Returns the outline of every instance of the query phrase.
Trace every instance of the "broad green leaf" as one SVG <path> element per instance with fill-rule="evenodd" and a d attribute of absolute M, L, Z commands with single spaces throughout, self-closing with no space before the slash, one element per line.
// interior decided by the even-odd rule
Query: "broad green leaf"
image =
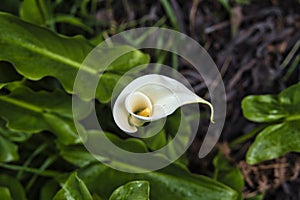
<path fill-rule="evenodd" d="M 43 185 L 43 186 L 40 192 L 40 198 L 38 199 L 43 200 L 53 200 L 53 198 L 56 194 L 59 191 L 60 187 L 56 181 L 52 179 L 48 181 Z"/>
<path fill-rule="evenodd" d="M 0 174 L 0 187 L 4 187 L 8 188 L 11 196 L 13 200 L 26 200 L 25 192 L 22 185 L 14 178 L 10 176 L 4 174 Z"/>
<path fill-rule="evenodd" d="M 1 133 L 0 136 L 0 162 L 6 162 L 17 161 L 19 159 L 18 150 L 18 146 L 2 136 L 1 137 Z"/>
<path fill-rule="evenodd" d="M 71 174 L 71 175 L 63 186 L 61 190 L 59 191 L 58 192 L 53 199 L 56 200 L 70 200 L 68 199 L 77 200 L 92 200 L 92 197 L 84 183 L 77 175 L 76 173 Z"/>
<path fill-rule="evenodd" d="M 101 58 L 111 58 L 117 55 L 121 55 L 123 56 L 120 56 L 110 64 L 110 66 L 105 59 L 102 63 L 99 59 L 99 55 L 94 55 L 89 57 L 90 61 L 91 69 L 99 71 L 104 72 L 104 66 L 109 65 L 106 70 L 101 76 L 96 91 L 96 99 L 103 103 L 107 103 L 110 101 L 114 88 L 120 79 L 123 74 L 132 68 L 141 65 L 145 68 L 147 63 L 149 62 L 149 56 L 138 51 L 130 47 L 126 46 L 116 46 L 109 48 L 102 48 L 101 50 L 97 49 L 97 51 L 101 51 Z M 95 77 L 94 73 L 87 73 L 83 74 L 80 80 L 80 84 L 76 91 L 80 93 L 80 98 L 87 99 L 94 98 L 93 94 L 86 88 L 93 88 L 94 86 L 93 81 L 86 81 L 89 80 L 98 79 L 99 77 Z M 123 51 L 131 51 L 123 55 Z M 124 77 L 130 80 L 133 78 Z M 94 59 L 93 61 L 91 57 L 95 57 Z M 142 66 L 138 69 L 141 70 Z M 88 67 L 85 69 L 89 69 Z M 98 76 L 98 72 L 96 75 Z"/>
<path fill-rule="evenodd" d="M 231 188 L 236 190 L 239 194 L 239 199 L 242 199 L 242 190 L 244 186 L 244 182 L 242 173 L 241 172 L 238 167 L 232 166 L 223 154 L 219 153 L 214 159 L 213 162 L 215 167 L 214 176 L 215 179 L 231 187 Z"/>
<path fill-rule="evenodd" d="M 187 199 L 188 200 L 192 199 L 215 200 L 219 199 L 226 200 L 232 200 L 237 199 L 237 194 L 235 191 L 224 185 L 207 177 L 197 175 L 193 175 L 189 173 L 184 169 L 176 165 L 172 165 L 160 170 L 147 173 L 142 173 L 134 174 L 121 172 L 100 164 L 96 164 L 79 170 L 79 175 L 86 184 L 90 191 L 99 194 L 103 199 L 108 199 L 114 189 L 130 181 L 139 180 L 144 180 L 149 182 L 151 187 L 150 196 L 150 200 L 155 200 L 159 199 L 170 200 L 178 199 L 183 200 Z"/>
<path fill-rule="evenodd" d="M 65 88 L 68 92 L 72 91 L 74 79 L 82 61 L 92 48 L 87 41 L 81 38 L 68 38 L 59 36 L 52 32 L 44 28 L 27 23 L 14 16 L 4 13 L 0 13 L 0 46 L 1 50 L 0 60 L 5 60 L 13 63 L 19 73 L 32 80 L 38 80 L 46 76 L 53 76 L 60 80 Z"/>
<path fill-rule="evenodd" d="M 101 140 L 104 135 L 117 146 L 126 150 L 139 153 L 147 152 L 147 148 L 146 146 L 141 140 L 133 138 L 127 139 L 122 139 L 115 135 L 110 133 L 106 133 L 93 130 L 89 130 L 87 134 L 88 135 L 87 139 L 87 143 L 89 143 L 89 145 L 93 145 L 92 142 L 95 142 L 94 146 L 95 145 L 101 145 Z M 57 147 L 60 151 L 60 155 L 67 161 L 78 167 L 83 167 L 88 165 L 92 163 L 99 162 L 83 145 L 64 145 L 58 142 Z"/>
<path fill-rule="evenodd" d="M 50 14 L 50 9 L 48 4 L 47 6 L 48 1 L 46 0 L 24 0 L 21 5 L 20 10 L 20 15 L 22 19 L 28 22 L 38 25 L 46 25 L 46 21 L 49 20 Z"/>
<path fill-rule="evenodd" d="M 65 144 L 79 143 L 80 140 L 77 134 L 72 117 L 71 100 L 72 98 L 60 91 L 50 92 L 41 91 L 39 92 L 34 92 L 28 88 L 24 87 L 17 87 L 8 95 L 0 95 L 0 114 L 7 122 L 7 127 L 14 130 L 30 133 L 37 133 L 45 130 L 52 131 L 57 135 L 58 139 Z"/>
<path fill-rule="evenodd" d="M 119 75 L 124 73 L 136 66 L 143 65 L 148 63 L 150 59 L 149 55 L 143 53 L 134 49 L 134 48 L 127 46 L 117 46 L 114 48 L 108 48 L 105 52 L 104 56 L 105 55 L 110 58 L 115 56 L 116 55 L 123 55 L 121 56 L 120 56 L 110 64 L 107 70 L 107 72 L 112 73 Z M 128 51 L 132 51 L 124 55 L 121 54 L 126 50 Z"/>
<path fill-rule="evenodd" d="M 295 120 L 291 121 L 285 121 L 285 122 L 269 126 L 259 133 L 254 142 L 250 147 L 246 155 L 246 159 L 249 164 L 255 164 L 262 161 L 267 160 L 273 159 L 283 155 L 288 152 L 300 152 L 300 120 Z"/>
<path fill-rule="evenodd" d="M 300 152 L 300 147 L 299 143 L 300 139 L 299 134 L 300 128 L 299 124 L 300 120 L 300 82 L 284 90 L 279 95 L 264 95 L 248 96 L 243 100 L 242 105 L 244 116 L 250 120 L 257 122 L 273 122 L 278 124 L 269 125 L 258 134 L 255 141 L 251 146 L 247 153 L 246 159 L 248 163 L 253 164 L 266 160 L 276 158 L 283 155 L 288 152 Z"/>
<path fill-rule="evenodd" d="M 270 122 L 280 120 L 286 118 L 300 118 L 300 83 L 292 86 L 286 89 L 276 96 L 274 95 L 258 95 L 248 96 L 243 99 L 242 104 L 243 113 L 246 118 L 252 121 L 257 122 Z"/>
<path fill-rule="evenodd" d="M 155 135 L 154 136 L 143 139 L 143 140 L 151 150 L 157 150 L 165 146 L 168 142 L 167 143 L 166 133 L 164 129 L 163 128 L 160 132 Z"/>
<path fill-rule="evenodd" d="M 131 182 L 124 184 L 126 185 L 121 186 L 115 190 L 114 191 L 110 197 L 109 200 L 149 200 L 149 196 L 150 190 L 149 182 L 145 181 L 133 181 Z"/>
<path fill-rule="evenodd" d="M 113 143 L 117 146 L 126 150 L 129 151 L 137 153 L 143 153 L 148 152 L 147 148 L 144 142 L 138 139 L 133 138 L 123 139 L 122 139 L 115 135 L 111 133 L 105 132 L 101 132 L 96 130 L 92 130 L 88 132 L 88 138 L 86 143 L 89 143 L 89 145 L 101 145 L 101 138 L 106 137 Z"/>
<path fill-rule="evenodd" d="M 81 143 L 81 138 L 77 135 L 77 131 L 73 122 L 71 118 L 66 118 L 52 114 L 45 113 L 44 112 L 42 116 L 48 126 L 48 128 L 46 128 L 46 126 L 42 129 L 47 130 L 54 132 L 57 135 L 58 139 L 59 140 L 66 145 L 78 143 Z"/>
<path fill-rule="evenodd" d="M 106 137 L 117 146 L 126 150 L 139 153 L 147 152 L 147 148 L 146 146 L 141 140 L 132 138 L 128 139 L 122 139 L 115 135 L 110 133 L 106 133 L 93 130 L 89 131 L 88 132 L 87 142 L 89 146 L 97 145 L 101 145 L 102 137 Z M 88 165 L 92 163 L 99 162 L 83 145 L 68 145 L 68 146 L 58 143 L 57 147 L 60 151 L 60 155 L 67 161 L 78 167 L 83 167 Z"/>
<path fill-rule="evenodd" d="M 30 138 L 30 134 L 24 132 L 16 131 L 8 129 L 5 125 L 6 125 L 6 121 L 0 118 L 0 135 L 1 135 L 13 142 L 23 142 Z"/>
<path fill-rule="evenodd" d="M 92 155 L 84 146 L 80 145 L 71 145 L 65 146 L 67 145 L 58 144 L 57 147 L 60 151 L 60 155 L 63 156 L 61 157 L 70 163 L 74 165 L 79 167 L 83 167 L 88 165 L 92 163 L 99 162 L 99 161 L 95 159 Z"/>
<path fill-rule="evenodd" d="M 9 189 L 5 187 L 0 187 L 0 199 L 3 200 L 13 200 L 10 193 Z"/>
<path fill-rule="evenodd" d="M 60 36 L 46 29 L 23 21 L 14 16 L 4 13 L 0 13 L 0 50 L 1 48 L 0 60 L 12 62 L 19 73 L 31 80 L 38 80 L 44 77 L 49 76 L 57 78 L 68 93 L 73 93 L 73 89 L 74 83 L 77 73 L 80 68 L 82 63 L 93 47 L 88 41 L 80 37 L 70 38 Z M 142 53 L 130 47 L 123 46 L 104 49 L 98 52 L 101 57 L 106 58 L 110 54 L 126 49 L 130 52 L 118 58 L 107 68 L 107 72 L 102 75 L 97 87 L 96 98 L 101 102 L 106 103 L 110 101 L 111 95 L 114 87 L 121 76 L 128 70 L 139 65 L 149 63 L 149 56 Z M 103 72 L 106 63 L 105 60 L 98 60 L 96 59 L 87 66 L 81 68 L 86 75 L 81 82 L 79 90 L 84 91 L 91 87 L 89 80 L 98 80 L 100 72 Z M 80 97 L 84 99 L 91 99 L 95 97 L 90 95 Z"/>
<path fill-rule="evenodd" d="M 184 149 L 189 143 L 191 139 L 192 131 L 190 121 L 189 122 L 187 116 L 181 116 L 185 114 L 180 110 L 182 109 L 177 109 L 174 113 L 167 118 L 165 129 L 167 136 L 167 142 L 171 141 L 176 135 L 176 137 L 180 137 L 179 142 L 175 145 L 167 145 L 169 155 L 174 155 L 178 154 L 178 149 Z M 177 162 L 186 166 L 188 165 L 188 161 L 185 153 L 176 161 Z M 178 136 L 180 128 L 182 128 L 180 132 L 181 132 L 180 136 L 179 134 Z"/>
<path fill-rule="evenodd" d="M 270 122 L 282 119 L 286 116 L 286 111 L 280 104 L 280 103 L 276 97 L 272 95 L 259 95 L 255 96 L 248 96 L 243 99 L 242 104 L 242 108 L 244 116 L 248 119 L 255 122 Z"/>
<path fill-rule="evenodd" d="M 287 109 L 290 116 L 288 116 L 289 119 L 300 118 L 300 82 L 297 84 L 293 85 L 286 89 L 281 92 L 278 96 L 279 100 L 280 98 L 280 103 L 285 106 L 286 106 L 285 108 Z"/>

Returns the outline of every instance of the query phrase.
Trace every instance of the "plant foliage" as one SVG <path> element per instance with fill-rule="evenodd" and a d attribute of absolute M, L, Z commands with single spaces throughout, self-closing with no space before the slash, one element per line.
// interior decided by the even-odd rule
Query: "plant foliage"
<path fill-rule="evenodd" d="M 247 162 L 251 164 L 255 164 L 262 161 L 277 158 L 289 152 L 300 152 L 300 134 L 299 136 L 300 128 L 300 84 L 298 83 L 284 90 L 277 95 L 261 95 L 247 96 L 242 102 L 242 107 L 244 116 L 251 121 L 263 123 L 268 123 L 268 126 L 261 131 L 256 138 L 255 142 L 251 146 L 247 154 Z"/>
<path fill-rule="evenodd" d="M 98 161 L 84 148 L 83 144 L 98 133 L 93 130 L 82 130 L 86 133 L 87 139 L 78 136 L 73 120 L 72 104 L 73 85 L 78 71 L 84 59 L 94 47 L 89 41 L 80 36 L 68 37 L 57 34 L 51 28 L 51 19 L 60 19 L 54 16 L 46 1 L 38 0 L 25 0 L 21 6 L 21 19 L 8 13 L 0 13 L 0 112 L 0 165 L 1 169 L 0 178 L 0 199 L 7 199 L 95 199 L 162 199 L 204 199 L 208 200 L 217 199 L 237 199 L 238 193 L 233 189 L 209 177 L 192 174 L 188 172 L 186 162 L 179 162 L 159 171 L 140 174 L 132 174 L 117 171 L 106 166 Z M 132 50 L 111 63 L 99 82 L 96 94 L 96 100 L 97 113 L 107 113 L 107 117 L 111 111 L 105 106 L 110 100 L 113 89 L 121 76 L 133 67 L 149 62 L 149 55 L 129 47 L 120 47 Z M 175 114 L 168 123 L 168 127 L 157 136 L 148 140 L 132 139 L 122 139 L 111 118 L 98 119 L 105 124 L 107 130 L 103 134 L 120 147 L 133 152 L 148 152 L 166 145 L 168 140 L 172 138 L 172 133 L 176 132 L 177 126 L 171 126 L 178 119 Z M 85 70 L 92 76 L 97 77 L 103 68 L 101 60 L 98 69 L 91 66 L 85 66 Z M 88 120 L 91 107 L 75 109 L 84 109 L 87 114 L 79 117 L 83 120 Z M 105 55 L 118 50 L 108 48 L 101 53 Z M 81 100 L 94 101 L 90 96 Z M 80 25 L 77 20 L 71 22 L 76 25 Z"/>

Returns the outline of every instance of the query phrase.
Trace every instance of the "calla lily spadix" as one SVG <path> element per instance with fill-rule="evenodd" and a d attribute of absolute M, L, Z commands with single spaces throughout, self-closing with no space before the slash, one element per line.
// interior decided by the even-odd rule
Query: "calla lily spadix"
<path fill-rule="evenodd" d="M 118 96 L 113 107 L 113 116 L 115 121 L 119 128 L 125 132 L 132 133 L 138 131 L 137 127 L 144 125 L 147 122 L 155 121 L 166 117 L 171 114 L 180 107 L 187 104 L 198 103 L 208 104 L 211 110 L 211 115 L 210 119 L 213 123 L 213 107 L 209 102 L 198 96 L 177 80 L 162 75 L 154 74 L 148 74 L 135 79 L 126 86 Z"/>

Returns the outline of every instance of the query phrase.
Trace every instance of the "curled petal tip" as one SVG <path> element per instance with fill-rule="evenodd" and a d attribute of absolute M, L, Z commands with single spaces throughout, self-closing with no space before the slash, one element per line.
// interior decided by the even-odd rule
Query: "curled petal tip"
<path fill-rule="evenodd" d="M 203 99 L 202 99 L 201 103 L 203 103 L 209 106 L 211 114 L 210 115 L 210 121 L 211 123 L 215 123 L 214 120 L 214 109 L 212 105 L 212 104 L 207 101 Z"/>

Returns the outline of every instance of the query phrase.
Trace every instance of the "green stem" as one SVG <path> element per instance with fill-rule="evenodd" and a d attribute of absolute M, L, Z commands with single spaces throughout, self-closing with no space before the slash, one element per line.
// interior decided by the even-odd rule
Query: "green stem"
<path fill-rule="evenodd" d="M 269 125 L 265 124 L 262 124 L 264 125 L 260 125 L 248 133 L 241 136 L 237 138 L 231 142 L 230 142 L 229 146 L 232 147 L 233 147 L 246 141 L 252 138 L 267 126 Z"/>
<path fill-rule="evenodd" d="M 286 117 L 285 121 L 291 121 L 300 120 L 300 115 L 299 114 L 297 115 L 291 115 L 287 117 Z"/>
<path fill-rule="evenodd" d="M 46 160 L 39 169 L 40 170 L 44 170 L 48 167 L 54 162 L 55 162 L 58 157 L 57 155 L 53 155 L 48 158 Z M 30 180 L 26 186 L 26 191 L 29 191 L 32 186 L 37 178 L 38 176 L 39 175 L 35 174 L 34 175 Z"/>
<path fill-rule="evenodd" d="M 292 74 L 295 70 L 296 68 L 297 70 L 297 66 L 299 66 L 300 59 L 300 55 L 297 55 L 292 63 L 289 68 L 285 75 L 284 74 L 283 80 L 286 81 L 287 81 Z"/>
<path fill-rule="evenodd" d="M 44 143 L 42 144 L 36 148 L 34 152 L 30 155 L 26 161 L 24 162 L 23 167 L 28 167 L 32 160 L 44 150 L 48 145 L 49 144 Z M 16 178 L 19 179 L 21 178 L 24 172 L 24 170 L 20 170 L 17 175 Z"/>
<path fill-rule="evenodd" d="M 174 28 L 176 29 L 174 30 L 179 30 L 179 28 L 176 17 L 173 10 L 171 5 L 170 4 L 168 0 L 161 0 L 161 2 L 160 0 L 161 4 L 165 10 L 167 15 L 168 16 L 173 27 Z"/>
<path fill-rule="evenodd" d="M 61 173 L 56 171 L 48 170 L 43 170 L 34 168 L 26 167 L 15 165 L 8 164 L 2 163 L 0 163 L 0 167 L 11 170 L 18 171 L 22 170 L 30 173 L 37 174 L 41 176 L 56 178 L 58 178 L 63 174 Z"/>
<path fill-rule="evenodd" d="M 292 49 L 282 63 L 281 66 L 283 69 L 286 68 L 287 64 L 288 65 L 292 58 L 296 53 L 300 46 L 300 41 L 299 39 L 295 45 L 294 45 Z"/>

